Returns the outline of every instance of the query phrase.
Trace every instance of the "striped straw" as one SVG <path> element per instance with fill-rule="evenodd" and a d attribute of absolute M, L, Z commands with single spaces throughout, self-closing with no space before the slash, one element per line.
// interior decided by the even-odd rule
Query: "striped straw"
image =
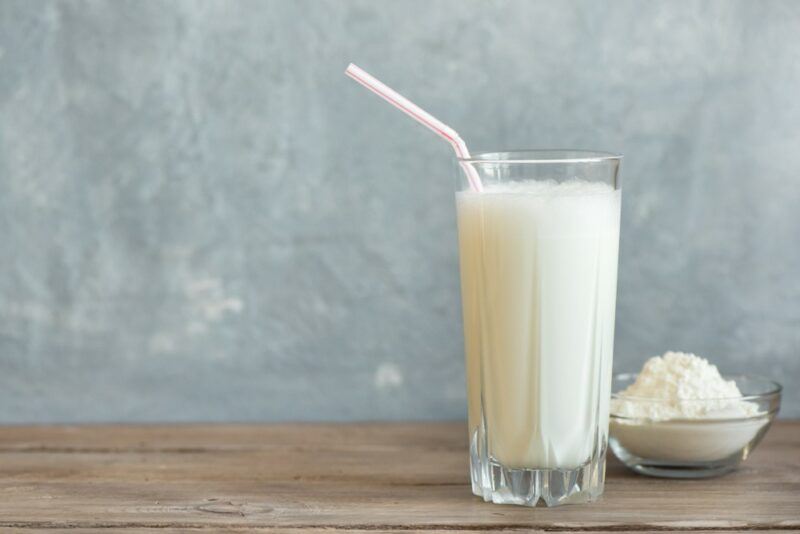
<path fill-rule="evenodd" d="M 451 144 L 455 151 L 458 158 L 469 159 L 470 155 L 466 145 L 457 132 L 428 113 L 415 104 L 357 66 L 351 63 L 344 72 L 353 79 L 443 138 Z M 479 175 L 472 165 L 465 162 L 460 163 L 466 174 L 472 189 L 479 192 L 483 189 Z"/>

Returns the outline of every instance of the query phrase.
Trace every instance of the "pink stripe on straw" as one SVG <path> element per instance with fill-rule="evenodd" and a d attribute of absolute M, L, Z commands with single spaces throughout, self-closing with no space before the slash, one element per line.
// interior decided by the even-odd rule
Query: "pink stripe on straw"
<path fill-rule="evenodd" d="M 449 142 L 455 150 L 457 157 L 464 159 L 471 158 L 466 145 L 457 132 L 428 113 L 421 108 L 386 85 L 357 66 L 351 63 L 345 71 L 347 75 L 365 87 L 431 130 L 435 133 Z M 483 189 L 479 175 L 472 165 L 465 162 L 460 163 L 466 174 L 472 189 L 479 192 Z"/>

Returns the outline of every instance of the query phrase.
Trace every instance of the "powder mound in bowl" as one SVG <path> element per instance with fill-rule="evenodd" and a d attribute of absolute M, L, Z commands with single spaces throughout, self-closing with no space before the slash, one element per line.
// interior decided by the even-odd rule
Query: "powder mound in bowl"
<path fill-rule="evenodd" d="M 738 399 L 742 395 L 734 380 L 724 380 L 716 367 L 705 359 L 690 353 L 667 352 L 662 356 L 655 356 L 648 360 L 634 382 L 611 401 L 611 412 L 615 415 L 628 418 L 643 418 L 652 420 L 749 417 L 758 411 L 756 404 Z"/>

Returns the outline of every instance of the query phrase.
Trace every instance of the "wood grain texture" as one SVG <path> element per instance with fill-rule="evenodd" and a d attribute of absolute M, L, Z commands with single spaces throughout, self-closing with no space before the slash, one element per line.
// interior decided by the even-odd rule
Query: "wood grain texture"
<path fill-rule="evenodd" d="M 326 529 L 391 531 L 398 530 L 521 530 L 558 531 L 580 529 L 584 531 L 687 530 L 800 530 L 800 422 L 777 422 L 751 458 L 736 472 L 722 478 L 696 481 L 662 480 L 633 475 L 611 458 L 605 494 L 599 503 L 548 509 L 490 505 L 471 495 L 468 484 L 465 429 L 461 423 L 236 425 L 205 425 L 0 427 L 0 528 L 107 531 L 111 529 L 150 532 L 221 529 L 246 532 L 295 532 L 299 529 L 321 532 Z"/>

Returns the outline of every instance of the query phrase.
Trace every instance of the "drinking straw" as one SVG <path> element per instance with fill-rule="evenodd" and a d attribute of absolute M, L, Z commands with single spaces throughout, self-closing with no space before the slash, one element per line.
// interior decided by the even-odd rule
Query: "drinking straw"
<path fill-rule="evenodd" d="M 466 145 L 455 130 L 445 124 L 359 67 L 351 63 L 346 69 L 345 74 L 428 128 L 451 144 L 458 158 L 469 159 L 470 155 Z M 472 189 L 479 192 L 483 189 L 479 175 L 472 165 L 466 162 L 460 162 L 466 174 Z"/>

